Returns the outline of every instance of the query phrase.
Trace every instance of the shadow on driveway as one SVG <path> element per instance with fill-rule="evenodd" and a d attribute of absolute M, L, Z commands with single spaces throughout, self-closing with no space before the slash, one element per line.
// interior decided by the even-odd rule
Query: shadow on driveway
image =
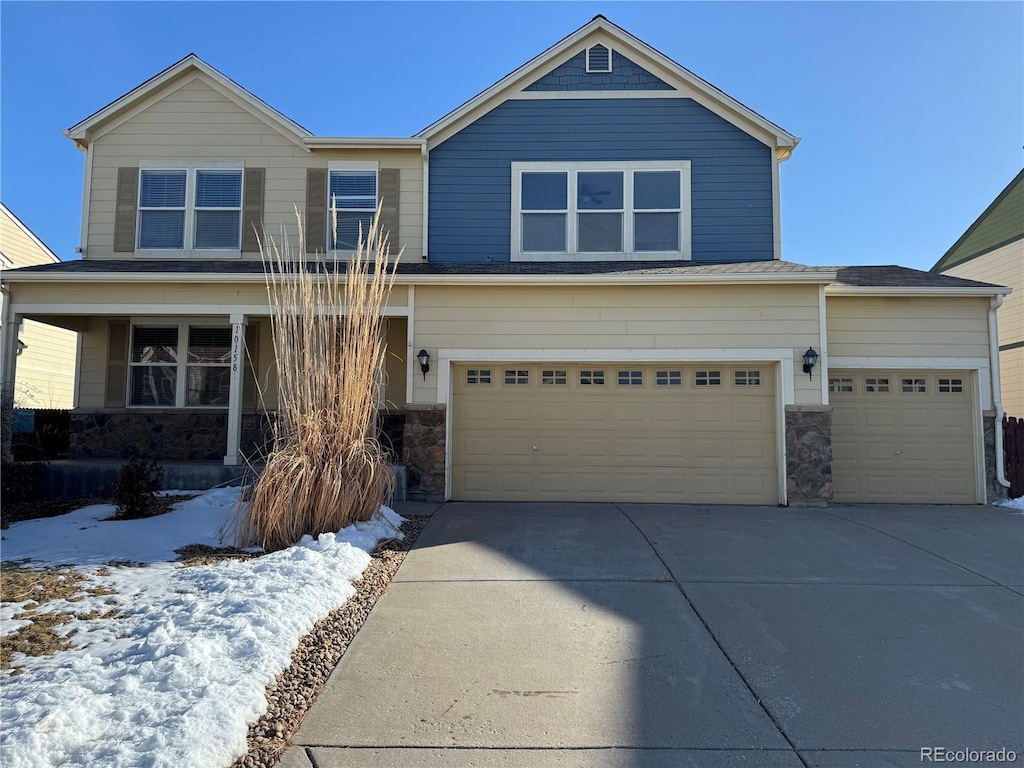
<path fill-rule="evenodd" d="M 437 512 L 366 622 L 296 735 L 283 765 L 323 768 L 433 766 L 587 767 L 638 768 L 757 766 L 920 766 L 920 747 L 1011 749 L 1024 756 L 1024 517 L 985 507 L 833 507 L 826 510 L 716 506 L 448 503 Z"/>

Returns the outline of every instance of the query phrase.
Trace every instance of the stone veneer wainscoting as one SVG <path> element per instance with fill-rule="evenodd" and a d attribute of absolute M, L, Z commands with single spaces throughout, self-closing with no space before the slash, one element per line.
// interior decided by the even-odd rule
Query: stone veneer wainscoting
<path fill-rule="evenodd" d="M 403 439 L 403 462 L 406 466 L 407 476 L 407 492 L 409 500 L 444 501 L 445 488 L 446 407 L 442 405 L 408 405 L 406 409 L 406 418 Z"/>
<path fill-rule="evenodd" d="M 790 505 L 826 505 L 833 497 L 831 415 L 831 406 L 802 406 L 786 405 L 785 418 L 787 495 Z"/>

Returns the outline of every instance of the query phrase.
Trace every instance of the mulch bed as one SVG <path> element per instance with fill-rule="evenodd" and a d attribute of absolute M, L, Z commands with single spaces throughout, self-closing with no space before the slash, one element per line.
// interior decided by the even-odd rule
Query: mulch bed
<path fill-rule="evenodd" d="M 355 586 L 357 592 L 346 604 L 315 624 L 293 653 L 291 663 L 267 689 L 268 710 L 257 722 L 250 726 L 248 736 L 248 752 L 233 763 L 232 768 L 270 768 L 276 764 L 306 712 L 326 685 L 327 680 L 378 599 L 386 590 L 393 576 L 429 519 L 409 516 L 403 526 L 404 540 L 383 542 L 371 554 L 373 559 Z"/>

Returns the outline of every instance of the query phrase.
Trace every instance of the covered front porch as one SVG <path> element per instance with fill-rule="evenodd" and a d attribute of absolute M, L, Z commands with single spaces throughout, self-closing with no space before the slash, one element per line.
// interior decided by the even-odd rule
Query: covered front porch
<path fill-rule="evenodd" d="M 277 400 L 277 366 L 265 286 L 256 284 L 126 284 L 122 282 L 73 286 L 68 283 L 13 281 L 7 285 L 0 345 L 0 381 L 14 382 L 17 370 L 17 329 L 27 319 L 79 332 L 79 346 L 68 454 L 68 460 L 123 460 L 137 455 L 163 462 L 216 462 L 231 468 L 258 462 L 269 444 Z M 411 398 L 412 365 L 409 290 L 397 285 L 384 312 L 387 355 L 378 383 L 379 437 L 397 464 L 401 462 L 405 408 Z"/>

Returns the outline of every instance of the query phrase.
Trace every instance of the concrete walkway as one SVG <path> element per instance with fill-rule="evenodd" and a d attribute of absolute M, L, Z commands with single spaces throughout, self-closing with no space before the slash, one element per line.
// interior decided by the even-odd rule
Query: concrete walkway
<path fill-rule="evenodd" d="M 450 504 L 437 511 L 303 722 L 281 764 L 290 768 L 403 768 L 407 766 L 543 768 L 659 768 L 921 766 L 921 747 L 1012 749 L 1024 760 L 1024 517 L 985 507 L 835 506 L 827 510 L 621 504 Z"/>

